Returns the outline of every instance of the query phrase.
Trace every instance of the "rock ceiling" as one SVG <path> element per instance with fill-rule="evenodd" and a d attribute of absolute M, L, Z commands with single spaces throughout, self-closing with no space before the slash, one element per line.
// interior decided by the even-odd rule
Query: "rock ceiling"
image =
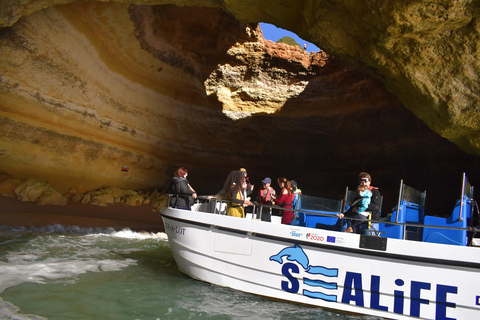
<path fill-rule="evenodd" d="M 314 194 L 339 195 L 342 186 L 354 184 L 355 174 L 362 170 L 370 171 L 386 197 L 394 199 L 400 177 L 415 186 L 446 195 L 445 182 L 459 185 L 460 172 L 467 171 L 474 183 L 479 178 L 480 118 L 478 78 L 479 70 L 479 12 L 473 2 L 434 1 L 293 1 L 147 0 L 105 2 L 49 1 L 9 1 L 0 3 L 0 117 L 0 172 L 22 178 L 33 177 L 46 180 L 65 192 L 82 192 L 103 186 L 139 189 L 162 187 L 167 183 L 174 167 L 180 164 L 190 167 L 192 184 L 211 192 L 203 181 L 210 179 L 219 185 L 229 170 L 245 165 L 253 178 L 284 175 L 297 180 Z M 257 25 L 261 20 L 295 32 L 326 51 L 311 53 L 264 40 Z M 126 165 L 130 171 L 120 171 Z"/>

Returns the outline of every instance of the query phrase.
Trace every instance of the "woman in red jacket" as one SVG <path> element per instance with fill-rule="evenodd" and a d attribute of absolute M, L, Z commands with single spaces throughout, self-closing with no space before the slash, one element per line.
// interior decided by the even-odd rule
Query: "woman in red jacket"
<path fill-rule="evenodd" d="M 285 177 L 281 177 L 277 179 L 279 187 L 281 190 L 279 195 L 275 201 L 274 204 L 278 205 L 285 209 L 292 209 L 292 203 L 295 195 L 292 192 L 292 188 L 290 182 Z M 282 210 L 282 224 L 290 224 L 294 216 L 294 212 L 289 210 Z"/>

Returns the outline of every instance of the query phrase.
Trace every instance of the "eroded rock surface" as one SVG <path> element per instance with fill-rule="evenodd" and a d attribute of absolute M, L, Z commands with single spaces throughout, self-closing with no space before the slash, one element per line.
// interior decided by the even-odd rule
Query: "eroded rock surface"
<path fill-rule="evenodd" d="M 480 154 L 480 121 L 478 76 L 479 72 L 479 49 L 480 11 L 474 1 L 365 1 L 353 3 L 349 1 L 299 0 L 294 2 L 287 0 L 262 1 L 250 0 L 234 1 L 212 0 L 135 0 L 136 4 L 152 5 L 169 3 L 185 6 L 219 7 L 232 14 L 242 22 L 268 22 L 292 31 L 326 49 L 329 53 L 367 69 L 379 77 L 400 100 L 432 129 L 470 153 Z M 74 2 L 70 0 L 37 0 L 26 5 L 17 0 L 2 1 L 0 21 L 1 26 L 13 25 L 20 17 L 56 4 Z"/>
<path fill-rule="evenodd" d="M 457 183 L 463 170 L 469 172 L 476 182 L 478 156 L 465 154 L 458 147 L 431 131 L 429 127 L 468 151 L 478 154 L 477 53 L 476 11 L 471 7 L 457 3 L 443 5 L 366 1 L 365 6 L 321 1 L 289 1 L 287 6 L 283 1 L 152 1 L 136 4 L 89 2 L 53 6 L 47 1 L 35 1 L 23 7 L 3 3 L 0 34 L 0 170 L 15 178 L 44 180 L 64 194 L 73 188 L 79 195 L 104 187 L 140 190 L 166 187 L 175 168 L 181 165 L 189 167 L 191 184 L 201 193 L 213 193 L 219 190 L 227 173 L 233 169 L 246 166 L 254 183 L 266 175 L 296 179 L 305 193 L 336 197 L 343 192 L 342 187 L 353 183 L 359 171 L 366 170 L 374 175 L 374 184 L 382 186 L 386 197 L 394 202 L 400 177 L 418 188 L 445 194 L 452 194 L 443 184 Z M 255 21 L 270 22 L 296 32 L 327 51 L 313 54 L 286 45 L 265 41 Z M 176 2 L 189 7 L 161 5 Z"/>

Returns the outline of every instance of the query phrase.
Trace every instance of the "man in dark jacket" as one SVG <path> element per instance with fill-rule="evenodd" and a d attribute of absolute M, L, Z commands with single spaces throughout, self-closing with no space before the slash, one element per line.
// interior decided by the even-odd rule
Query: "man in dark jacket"
<path fill-rule="evenodd" d="M 365 172 L 361 172 L 358 177 L 359 181 L 359 185 L 366 185 L 372 193 L 371 201 L 368 207 L 365 211 L 367 212 L 371 212 L 371 220 L 380 220 L 381 210 L 382 198 L 380 193 L 377 187 L 371 186 L 371 176 Z M 372 231 L 367 231 L 368 227 L 368 221 L 367 221 L 358 226 L 357 233 L 371 234 L 376 232 Z M 374 230 L 379 231 L 379 223 L 371 223 L 370 230 Z M 344 216 L 349 216 L 350 212 L 353 206 L 351 206 Z M 353 201 L 354 202 L 358 199 L 355 197 Z"/>
<path fill-rule="evenodd" d="M 191 210 L 191 206 L 196 198 L 197 196 L 196 192 L 190 185 L 187 179 L 188 172 L 186 168 L 180 166 L 174 174 L 173 180 L 167 189 L 165 193 L 168 194 L 178 195 L 171 198 L 170 205 L 175 208 L 187 210 Z"/>

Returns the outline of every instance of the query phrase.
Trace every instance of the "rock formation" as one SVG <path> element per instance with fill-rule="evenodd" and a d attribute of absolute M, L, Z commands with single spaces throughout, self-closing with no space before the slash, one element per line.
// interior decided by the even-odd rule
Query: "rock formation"
<path fill-rule="evenodd" d="M 459 145 L 463 150 L 480 154 L 480 141 L 479 126 L 480 112 L 477 107 L 479 95 L 477 75 L 479 71 L 478 49 L 480 23 L 478 9 L 475 2 L 441 1 L 366 1 L 353 4 L 349 1 L 303 0 L 296 1 L 278 0 L 259 2 L 255 0 L 233 1 L 209 0 L 135 0 L 135 4 L 176 4 L 182 6 L 220 7 L 243 22 L 268 22 L 292 31 L 326 49 L 332 54 L 368 69 L 378 76 L 401 101 L 437 133 Z M 17 0 L 11 0 L 1 3 L 0 26 L 9 26 L 16 22 L 19 18 L 52 5 L 75 2 L 71 0 L 38 0 L 26 5 Z"/>
<path fill-rule="evenodd" d="M 345 1 L 230 1 L 210 0 L 186 1 L 136 0 L 136 5 L 114 2 L 33 1 L 27 6 L 13 0 L 0 3 L 0 132 L 0 172 L 24 181 L 30 178 L 46 181 L 61 193 L 82 194 L 104 187 L 144 190 L 166 187 L 176 166 L 183 165 L 189 167 L 191 184 L 201 193 L 217 192 L 229 170 L 246 166 L 254 182 L 267 175 L 296 179 L 308 194 L 337 197 L 345 186 L 355 183 L 355 174 L 365 169 L 374 175 L 374 184 L 382 186 L 388 204 L 395 201 L 400 177 L 413 186 L 456 198 L 445 184 L 453 184 L 453 190 L 459 189 L 460 172 L 467 171 L 475 182 L 479 173 L 477 166 L 480 147 L 477 73 L 478 13 L 470 4 L 427 2 L 366 1 L 355 5 Z M 264 40 L 258 25 L 259 21 L 269 22 L 292 31 L 326 50 L 312 55 L 297 48 Z"/>

